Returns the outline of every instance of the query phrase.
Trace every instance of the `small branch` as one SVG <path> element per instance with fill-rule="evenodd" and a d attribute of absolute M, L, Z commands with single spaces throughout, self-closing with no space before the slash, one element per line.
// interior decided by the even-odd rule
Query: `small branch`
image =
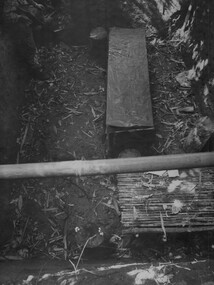
<path fill-rule="evenodd" d="M 96 234 L 91 237 L 89 237 L 87 241 L 86 241 L 84 246 L 78 259 L 76 266 L 76 271 L 77 269 L 79 264 L 82 256 L 87 245 L 89 241 L 95 237 L 96 235 Z"/>

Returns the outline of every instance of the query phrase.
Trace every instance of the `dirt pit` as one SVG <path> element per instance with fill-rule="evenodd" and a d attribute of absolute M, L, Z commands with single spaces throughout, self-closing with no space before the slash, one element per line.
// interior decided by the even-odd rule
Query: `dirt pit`
<path fill-rule="evenodd" d="M 110 284 L 129 284 L 135 280 L 131 277 L 123 276 L 122 270 L 102 274 L 87 267 L 91 263 L 98 267 L 107 259 L 110 264 L 119 263 L 130 263 L 134 261 L 146 263 L 147 269 L 153 264 L 163 263 L 172 266 L 176 264 L 174 271 L 166 274 L 172 274 L 173 278 L 164 280 L 174 281 L 178 284 L 213 284 L 213 267 L 214 245 L 212 232 L 170 235 L 167 242 L 163 242 L 161 234 L 150 234 L 123 237 L 120 221 L 120 210 L 115 176 L 97 176 L 93 177 L 33 179 L 10 181 L 11 194 L 10 203 L 11 212 L 8 225 L 13 228 L 11 238 L 2 245 L 0 255 L 3 267 L 11 268 L 11 272 L 1 271 L 2 282 L 23 282 L 30 274 L 37 277 L 48 272 L 54 274 L 58 271 L 66 269 L 72 272 L 79 265 L 93 273 L 89 277 L 83 274 L 77 284 L 84 284 L 85 280 L 90 280 L 91 284 Z M 70 23 L 57 39 L 57 43 L 51 42 L 39 47 L 39 58 L 50 75 L 50 80 L 43 82 L 32 80 L 25 90 L 25 103 L 20 111 L 19 117 L 22 127 L 18 140 L 19 150 L 16 158 L 18 163 L 98 159 L 105 158 L 106 65 L 107 53 L 92 54 L 88 39 L 90 29 L 103 24 L 107 29 L 112 26 L 131 27 L 145 25 L 131 20 L 134 10 L 130 12 L 129 17 L 124 16 L 117 1 L 92 1 L 74 1 L 64 8 L 71 17 Z M 151 88 L 156 135 L 154 142 L 150 149 L 153 154 L 170 154 L 183 152 L 182 141 L 185 135 L 200 115 L 191 90 L 181 88 L 175 80 L 175 75 L 186 68 L 180 54 L 169 40 L 154 40 L 157 36 L 148 29 L 147 45 Z M 69 284 L 73 279 L 73 272 L 71 276 L 64 274 L 64 279 L 54 275 L 48 281 L 40 280 L 38 284 Z M 190 115 L 177 112 L 179 108 L 195 105 L 194 113 Z M 151 279 L 142 284 L 155 284 L 155 278 Z M 37 278 L 32 281 L 38 282 Z"/>

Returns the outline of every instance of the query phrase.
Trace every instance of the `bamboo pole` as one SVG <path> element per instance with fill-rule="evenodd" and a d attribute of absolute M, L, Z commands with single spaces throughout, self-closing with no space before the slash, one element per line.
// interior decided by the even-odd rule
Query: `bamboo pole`
<path fill-rule="evenodd" d="M 214 230 L 214 226 L 212 225 L 205 226 L 203 225 L 196 227 L 195 228 L 193 224 L 193 227 L 186 226 L 184 227 L 166 227 L 165 229 L 167 233 L 173 233 L 190 232 L 209 231 Z M 163 233 L 163 231 L 159 224 L 155 227 L 147 227 L 142 228 L 135 227 L 134 228 L 132 224 L 130 228 L 123 227 L 122 232 L 124 234 L 137 234 L 144 233 L 149 232 L 147 233 L 156 232 Z"/>
<path fill-rule="evenodd" d="M 209 153 L 182 154 L 170 155 L 164 155 L 147 157 L 131 158 L 109 159 L 85 161 L 74 161 L 54 162 L 38 163 L 16 164 L 0 165 L 0 179 L 34 178 L 39 177 L 47 177 L 70 176 L 102 175 L 105 174 L 128 173 L 163 170 L 193 168 L 210 167 L 214 167 L 214 152 Z"/>

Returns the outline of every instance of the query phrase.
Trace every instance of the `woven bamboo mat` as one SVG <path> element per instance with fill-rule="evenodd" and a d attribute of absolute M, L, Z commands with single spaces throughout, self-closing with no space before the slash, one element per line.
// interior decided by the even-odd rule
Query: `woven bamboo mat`
<path fill-rule="evenodd" d="M 191 169 L 193 170 L 180 171 L 177 177 L 170 177 L 170 172 L 166 172 L 161 176 L 154 173 L 145 173 L 123 174 L 117 175 L 119 195 L 119 202 L 121 210 L 121 220 L 124 233 L 134 233 L 158 231 L 163 232 L 196 231 L 209 230 L 214 229 L 214 169 Z"/>

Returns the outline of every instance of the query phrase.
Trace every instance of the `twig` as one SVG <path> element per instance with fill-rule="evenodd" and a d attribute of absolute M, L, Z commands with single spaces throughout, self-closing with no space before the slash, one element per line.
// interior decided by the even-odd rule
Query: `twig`
<path fill-rule="evenodd" d="M 161 226 L 164 234 L 163 237 L 163 241 L 167 242 L 165 241 L 167 241 L 167 237 L 165 228 L 162 213 L 161 215 L 161 211 L 160 214 Z"/>
<path fill-rule="evenodd" d="M 89 134 L 82 130 L 83 133 L 89 137 L 91 138 L 93 137 L 89 135 Z"/>
<path fill-rule="evenodd" d="M 82 256 L 87 245 L 89 241 L 95 237 L 96 235 L 97 234 L 93 235 L 92 237 L 89 237 L 85 243 L 85 244 L 78 259 L 76 266 L 76 271 L 77 269 L 79 264 Z"/>
<path fill-rule="evenodd" d="M 172 58 L 170 58 L 170 60 L 176 63 L 184 65 L 184 62 L 176 60 Z"/>
<path fill-rule="evenodd" d="M 190 271 L 191 271 L 191 269 L 187 267 L 182 266 L 177 263 L 167 262 L 163 262 L 165 263 L 159 263 L 159 266 L 166 266 L 164 267 L 170 266 L 174 266 L 178 268 L 183 269 Z"/>
<path fill-rule="evenodd" d="M 64 250 L 64 257 L 66 261 L 67 259 L 68 250 L 67 241 L 67 231 L 68 223 L 68 219 L 66 219 L 64 227 L 64 234 L 63 238 Z"/>
<path fill-rule="evenodd" d="M 21 244 L 24 238 L 25 233 L 27 226 L 27 225 L 29 221 L 29 217 L 28 217 L 26 222 L 25 225 L 21 238 Z"/>
<path fill-rule="evenodd" d="M 74 263 L 69 259 L 69 261 L 73 267 L 76 274 L 77 270 L 77 269 Z"/>
<path fill-rule="evenodd" d="M 27 135 L 30 124 L 30 119 L 29 119 L 25 129 L 24 135 L 20 146 L 20 152 L 21 152 L 26 140 Z"/>
<path fill-rule="evenodd" d="M 70 113 L 70 114 L 62 118 L 62 120 L 64 120 L 72 116 L 73 114 Z"/>
<path fill-rule="evenodd" d="M 76 265 L 69 259 L 69 261 L 73 267 L 74 268 L 74 272 L 76 275 L 78 271 L 78 267 L 82 256 L 84 252 L 85 248 L 90 240 L 94 238 L 96 235 L 96 234 L 94 235 L 93 236 L 88 238 L 84 245 L 79 257 L 77 262 Z"/>
<path fill-rule="evenodd" d="M 17 158 L 16 163 L 19 164 L 20 155 L 22 151 L 22 149 L 25 143 L 28 131 L 30 124 L 30 119 L 28 119 L 28 122 L 25 128 L 25 130 L 21 143 L 19 151 L 17 155 Z"/>

